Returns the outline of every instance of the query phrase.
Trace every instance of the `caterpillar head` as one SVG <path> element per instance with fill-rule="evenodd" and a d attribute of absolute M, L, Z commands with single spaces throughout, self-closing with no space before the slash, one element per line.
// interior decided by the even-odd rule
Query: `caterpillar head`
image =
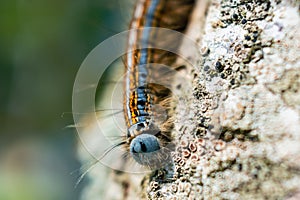
<path fill-rule="evenodd" d="M 127 143 L 129 146 L 129 152 L 131 156 L 135 161 L 141 165 L 147 166 L 152 169 L 156 169 L 160 168 L 164 166 L 170 162 L 171 140 L 160 130 L 156 124 L 152 123 L 139 122 L 139 123 L 133 125 L 128 129 L 127 136 Z"/>
<path fill-rule="evenodd" d="M 165 167 L 168 166 L 173 163 L 171 156 L 171 148 L 169 147 L 163 146 L 166 144 L 163 144 L 159 138 L 154 135 L 148 133 L 144 133 L 137 136 L 131 141 L 129 149 L 132 157 L 135 161 L 141 165 L 146 166 L 152 170 L 156 169 L 160 169 Z"/>
<path fill-rule="evenodd" d="M 137 136 L 131 141 L 130 146 L 130 153 L 135 160 L 140 164 L 142 165 L 146 165 L 150 166 L 152 161 L 158 155 L 161 148 L 158 138 L 156 136 L 149 134 L 145 133 Z"/>

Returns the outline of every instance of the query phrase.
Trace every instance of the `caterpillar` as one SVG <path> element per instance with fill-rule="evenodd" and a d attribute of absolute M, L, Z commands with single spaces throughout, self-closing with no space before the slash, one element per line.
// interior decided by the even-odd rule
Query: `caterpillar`
<path fill-rule="evenodd" d="M 124 171 L 124 165 L 123 160 L 125 156 L 130 156 L 141 166 L 146 166 L 151 169 L 165 168 L 172 160 L 170 153 L 174 146 L 171 132 L 174 126 L 174 121 L 172 117 L 172 108 L 171 104 L 174 98 L 172 91 L 172 84 L 176 68 L 174 64 L 178 57 L 177 53 L 183 39 L 186 44 L 186 39 L 183 34 L 187 26 L 191 12 L 196 0 L 138 0 L 133 13 L 133 18 L 130 24 L 130 31 L 124 32 L 126 36 L 126 50 L 112 49 L 112 44 L 116 44 L 120 37 L 113 37 L 98 45 L 88 56 L 82 64 L 78 72 L 74 83 L 73 96 L 73 113 L 91 113 L 91 116 L 87 117 L 87 124 L 92 124 L 84 126 L 85 121 L 75 114 L 73 116 L 80 139 L 86 150 L 95 158 L 96 162 L 81 175 L 76 185 L 80 182 L 85 175 L 99 162 L 119 171 Z M 107 139 L 104 134 L 99 134 L 101 131 L 97 125 L 98 119 L 95 108 L 96 88 L 99 78 L 104 72 L 99 66 L 107 66 L 112 63 L 115 59 L 121 56 L 125 52 L 124 64 L 126 70 L 123 82 L 123 109 L 118 111 L 123 113 L 126 126 L 126 133 L 121 137 L 122 141 L 111 146 L 103 153 L 103 148 L 107 143 Z M 121 146 L 127 152 L 122 155 L 121 159 L 115 159 L 117 154 L 106 156 L 109 152 Z M 196 52 L 197 48 L 194 42 L 187 40 L 189 51 Z M 93 145 L 96 140 L 103 145 L 97 147 Z M 132 168 L 129 172 L 138 172 Z M 106 51 L 109 47 L 111 51 Z"/>
<path fill-rule="evenodd" d="M 166 28 L 181 32 L 185 31 L 191 11 L 195 2 L 194 0 L 139 0 L 136 5 L 130 25 L 130 29 L 139 29 L 138 31 L 134 31 L 129 34 L 125 59 L 126 74 L 124 80 L 124 100 L 123 104 L 124 110 L 124 115 L 127 128 L 126 140 L 120 143 L 126 147 L 136 162 L 151 168 L 159 168 L 167 162 L 169 155 L 168 153 L 172 146 L 171 144 L 172 140 L 171 131 L 173 127 L 171 105 L 172 93 L 170 86 L 172 83 L 172 70 L 165 66 L 171 66 L 175 62 L 177 55 L 168 51 L 159 49 L 151 48 L 158 40 L 165 43 L 164 45 L 175 49 L 179 47 L 181 41 L 175 41 L 171 36 L 161 34 L 155 29 L 147 28 L 152 27 Z M 161 37 L 171 37 L 163 39 Z"/>

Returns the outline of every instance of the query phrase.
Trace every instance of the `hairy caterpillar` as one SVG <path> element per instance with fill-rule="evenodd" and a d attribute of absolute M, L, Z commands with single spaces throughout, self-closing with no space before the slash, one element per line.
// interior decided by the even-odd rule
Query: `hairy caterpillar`
<path fill-rule="evenodd" d="M 126 132 L 122 138 L 122 141 L 110 147 L 101 157 L 95 156 L 96 160 L 102 162 L 106 157 L 107 153 L 119 147 L 125 147 L 127 154 L 131 156 L 136 162 L 143 166 L 147 166 L 151 169 L 155 169 L 163 167 L 169 160 L 169 153 L 172 148 L 172 138 L 171 133 L 173 126 L 171 103 L 173 97 L 172 90 L 172 82 L 175 71 L 174 63 L 177 58 L 177 51 L 183 39 L 183 34 L 179 33 L 185 31 L 189 18 L 190 14 L 195 2 L 194 0 L 139 0 L 136 5 L 130 25 L 130 30 L 126 36 L 126 50 L 124 62 L 126 72 L 124 78 L 124 94 L 122 111 L 124 115 L 126 127 Z M 76 88 L 89 83 L 93 85 L 100 79 L 96 72 L 100 69 L 101 63 L 93 64 L 93 59 L 88 57 L 81 68 L 74 86 Z M 86 97 L 81 98 L 74 88 L 73 98 L 73 111 L 79 113 L 85 111 L 83 107 L 92 107 L 95 102 L 93 96 L 95 96 L 93 89 L 82 94 L 91 97 L 85 106 Z M 96 62 L 103 61 L 97 58 L 100 55 L 104 57 L 112 57 L 105 48 L 101 53 L 93 54 L 92 58 L 97 57 Z M 108 165 L 114 169 L 123 170 L 123 168 L 113 167 L 117 159 L 111 159 L 114 161 Z M 81 137 L 83 144 L 87 143 L 85 138 Z M 192 43 L 189 47 L 193 52 L 194 48 Z M 81 132 L 80 127 L 77 127 L 78 132 Z M 86 174 L 89 170 L 87 170 L 80 179 Z M 98 153 L 90 153 L 94 156 Z M 73 115 L 76 122 L 77 117 Z M 111 45 L 106 47 L 111 49 Z M 97 114 L 93 114 L 95 119 Z"/>
<path fill-rule="evenodd" d="M 176 41 L 169 35 L 160 34 L 154 29 L 148 29 L 146 28 L 129 35 L 127 47 L 127 53 L 125 58 L 126 72 L 124 88 L 124 114 L 127 127 L 128 128 L 126 142 L 122 142 L 128 149 L 131 155 L 139 164 L 154 168 L 162 166 L 168 159 L 168 150 L 166 147 L 172 140 L 171 132 L 173 125 L 171 114 L 170 105 L 172 93 L 169 87 L 172 81 L 172 72 L 165 67 L 173 64 L 176 58 L 176 54 L 163 50 L 150 48 L 157 41 L 164 42 L 166 46 L 170 46 L 174 49 L 179 47 L 181 41 Z M 139 0 L 136 5 L 132 21 L 130 25 L 130 29 L 134 29 L 148 27 L 155 27 L 166 28 L 182 32 L 185 30 L 191 10 L 195 2 L 194 0 Z M 158 105 L 159 108 L 155 110 L 153 105 Z M 151 63 L 160 63 L 158 65 Z M 160 80 L 168 79 L 164 81 Z"/>

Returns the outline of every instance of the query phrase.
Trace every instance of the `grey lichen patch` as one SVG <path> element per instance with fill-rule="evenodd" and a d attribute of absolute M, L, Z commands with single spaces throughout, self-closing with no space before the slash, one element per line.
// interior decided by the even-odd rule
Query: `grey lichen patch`
<path fill-rule="evenodd" d="M 287 105 L 296 108 L 300 113 L 300 69 L 292 69 L 294 70 L 289 70 L 285 72 L 281 78 L 275 82 L 271 84 L 267 84 L 267 86 L 270 90 L 276 94 L 279 94 Z"/>
<path fill-rule="evenodd" d="M 221 21 L 225 24 L 223 27 L 227 24 L 245 24 L 250 21 L 264 20 L 265 19 L 270 16 L 269 10 L 272 8 L 271 1 L 267 0 L 261 1 L 260 0 L 252 1 L 242 0 L 232 1 L 228 0 L 230 1 L 223 1 L 221 4 L 221 14 L 222 16 Z"/>
<path fill-rule="evenodd" d="M 258 135 L 253 133 L 251 130 L 247 130 L 235 129 L 237 130 L 226 129 L 226 127 L 223 127 L 222 133 L 220 134 L 219 138 L 224 141 L 229 142 L 236 138 L 239 140 L 244 141 L 250 141 L 255 142 L 259 141 Z"/>
<path fill-rule="evenodd" d="M 238 192 L 242 199 L 283 199 L 288 193 L 294 190 L 285 186 L 286 181 L 292 179 L 296 174 L 292 173 L 288 167 L 283 164 L 273 163 L 265 158 L 260 158 L 252 157 L 246 160 L 242 160 L 240 164 L 239 162 L 240 167 L 239 171 L 243 172 L 249 176 L 249 180 L 241 184 L 238 188 Z M 254 190 L 256 192 L 250 192 Z"/>
<path fill-rule="evenodd" d="M 192 91 L 185 93 L 180 100 L 176 109 L 175 140 L 177 145 L 173 156 L 175 168 L 173 181 L 166 183 L 160 183 L 158 188 L 148 187 L 148 198 L 179 199 L 282 199 L 290 197 L 299 192 L 300 170 L 300 153 L 299 78 L 300 59 L 299 55 L 299 1 L 249 1 L 245 0 L 227 1 L 215 1 L 211 2 L 201 43 L 202 56 L 199 60 L 199 67 L 194 70 L 193 85 Z"/>

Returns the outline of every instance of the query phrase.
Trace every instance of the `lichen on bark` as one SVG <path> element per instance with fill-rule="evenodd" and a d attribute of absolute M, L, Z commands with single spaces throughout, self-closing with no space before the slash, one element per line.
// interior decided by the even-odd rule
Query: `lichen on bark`
<path fill-rule="evenodd" d="M 153 198 L 180 199 L 285 199 L 297 194 L 299 190 L 300 176 L 300 154 L 299 81 L 300 62 L 299 51 L 299 27 L 300 23 L 299 12 L 299 2 L 295 1 L 211 1 L 207 13 L 203 33 L 194 39 L 200 41 L 202 55 L 196 69 L 192 70 L 196 75 L 191 76 L 193 90 L 183 93 L 183 102 L 178 102 L 177 111 L 178 122 L 176 133 L 177 147 L 175 155 L 177 178 L 173 183 L 161 184 L 150 192 L 148 197 Z M 191 144 L 196 146 L 196 151 L 189 148 Z"/>
<path fill-rule="evenodd" d="M 214 0 L 210 1 L 198 0 L 187 35 L 191 37 L 198 42 L 200 55 L 196 67 L 188 67 L 185 73 L 185 80 L 179 80 L 173 85 L 180 86 L 181 95 L 176 102 L 174 138 L 176 145 L 176 149 L 173 155 L 175 167 L 174 181 L 168 182 L 157 182 L 153 174 L 138 177 L 134 174 L 113 173 L 108 182 L 113 183 L 106 193 L 106 199 L 208 199 L 297 199 L 300 194 L 300 43 L 300 17 L 299 10 L 300 2 L 296 0 L 268 0 L 264 1 L 258 0 L 253 1 L 243 0 Z M 94 173 L 91 177 L 92 183 L 104 176 Z M 90 185 L 86 189 L 87 193 L 95 193 L 95 188 Z"/>

